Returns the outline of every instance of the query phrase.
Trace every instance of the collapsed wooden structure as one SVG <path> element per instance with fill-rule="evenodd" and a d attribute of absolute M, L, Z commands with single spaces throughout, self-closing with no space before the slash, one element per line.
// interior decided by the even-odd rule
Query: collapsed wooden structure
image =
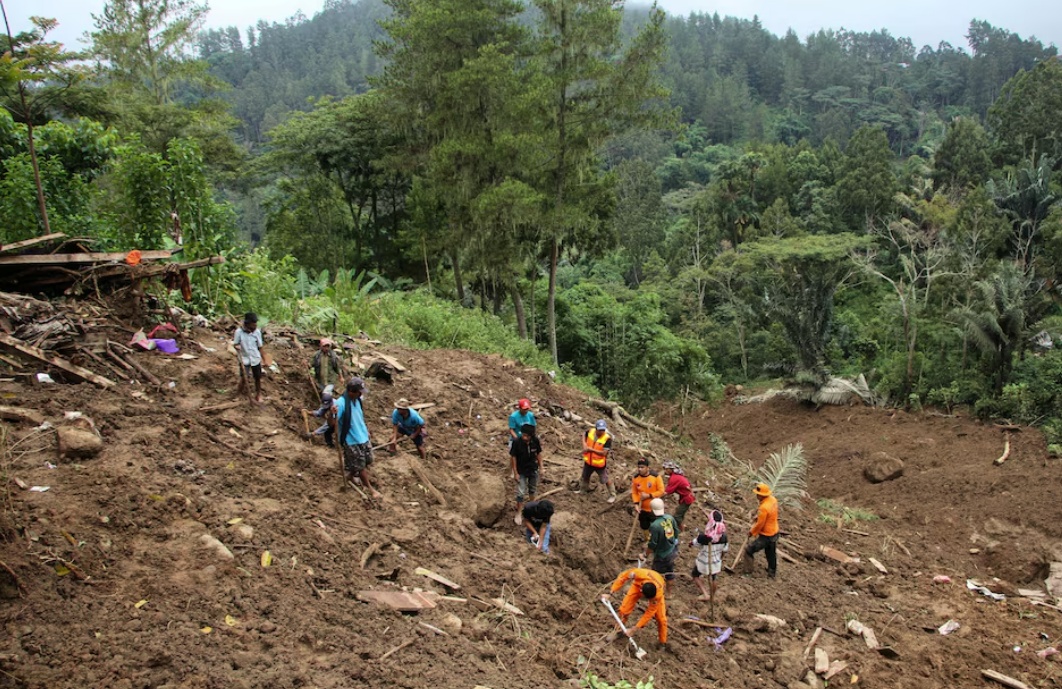
<path fill-rule="evenodd" d="M 69 238 L 60 232 L 0 246 L 0 289 L 16 290 L 20 292 L 74 293 L 82 291 L 86 285 L 98 290 L 101 284 L 116 280 L 130 281 L 163 276 L 167 278 L 167 286 L 188 293 L 188 270 L 225 262 L 223 256 L 213 256 L 189 262 L 167 262 L 182 252 L 182 247 L 162 250 L 122 252 L 95 252 L 90 250 L 93 240 L 81 238 Z"/>
<path fill-rule="evenodd" d="M 89 382 L 104 388 L 123 382 L 142 382 L 156 386 L 162 383 L 131 356 L 134 350 L 123 343 L 138 326 L 118 322 L 104 303 L 48 301 L 30 295 L 59 296 L 101 295 L 126 287 L 140 287 L 145 280 L 161 279 L 167 288 L 180 290 L 187 301 L 192 296 L 188 270 L 224 263 L 224 256 L 214 256 L 187 262 L 170 261 L 181 252 L 182 248 L 121 253 L 90 251 L 93 240 L 67 237 L 59 232 L 0 246 L 0 369 L 17 374 L 49 372 L 71 382 Z M 171 321 L 185 312 L 164 305 L 164 320 Z M 145 295 L 143 289 L 133 289 L 131 294 L 138 299 Z"/>

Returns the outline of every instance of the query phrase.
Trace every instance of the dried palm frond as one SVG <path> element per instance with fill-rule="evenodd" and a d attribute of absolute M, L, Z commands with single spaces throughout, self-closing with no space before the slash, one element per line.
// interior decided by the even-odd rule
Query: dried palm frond
<path fill-rule="evenodd" d="M 842 405 L 850 403 L 854 397 L 860 398 L 865 404 L 876 406 L 881 402 L 869 387 L 864 376 L 861 374 L 853 380 L 831 377 L 822 382 L 815 383 L 800 379 L 793 384 L 781 390 L 771 389 L 757 396 L 748 398 L 739 398 L 735 403 L 763 403 L 775 397 L 779 397 L 816 404 Z"/>
<path fill-rule="evenodd" d="M 798 510 L 803 509 L 802 501 L 809 497 L 806 491 L 806 479 L 808 466 L 801 443 L 787 446 L 780 452 L 771 454 L 767 461 L 762 465 L 756 476 L 758 481 L 767 484 L 780 504 Z"/>

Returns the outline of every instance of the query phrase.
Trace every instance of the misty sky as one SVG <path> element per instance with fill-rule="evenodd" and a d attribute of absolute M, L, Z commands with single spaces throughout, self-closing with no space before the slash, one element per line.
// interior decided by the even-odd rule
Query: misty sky
<path fill-rule="evenodd" d="M 779 35 L 791 27 L 802 37 L 821 28 L 845 28 L 862 31 L 886 28 L 894 35 L 911 37 L 917 48 L 945 40 L 957 46 L 967 46 L 964 36 L 971 18 L 983 19 L 1026 37 L 1034 35 L 1046 43 L 1062 45 L 1062 4 L 1051 0 L 1010 0 L 1006 2 L 983 0 L 960 2 L 941 0 L 891 0 L 887 2 L 866 2 L 857 0 L 659 0 L 661 7 L 671 14 L 684 15 L 694 11 L 750 18 L 756 14 L 767 29 Z M 27 29 L 30 14 L 56 18 L 61 24 L 51 36 L 75 48 L 82 33 L 92 28 L 91 13 L 99 13 L 104 0 L 5 0 L 12 31 Z M 212 0 L 208 22 L 211 27 L 235 25 L 244 28 L 260 19 L 282 22 L 300 9 L 309 17 L 321 10 L 322 0 Z"/>

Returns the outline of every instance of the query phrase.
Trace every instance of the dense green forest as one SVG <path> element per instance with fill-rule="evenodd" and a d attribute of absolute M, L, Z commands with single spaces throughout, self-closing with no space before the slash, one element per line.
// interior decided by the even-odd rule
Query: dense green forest
<path fill-rule="evenodd" d="M 110 0 L 97 20 L 87 60 L 47 41 L 48 20 L 12 37 L 1 70 L 5 114 L 0 115 L 0 242 L 52 231 L 89 235 L 117 248 L 154 248 L 182 241 L 190 258 L 221 252 L 230 262 L 196 275 L 195 309 L 214 313 L 249 309 L 322 332 L 363 330 L 420 346 L 456 346 L 509 353 L 642 410 L 657 399 L 714 395 L 721 385 L 781 378 L 816 388 L 835 376 L 864 375 L 880 398 L 907 407 L 968 405 L 979 414 L 1042 425 L 1051 444 L 1062 444 L 1062 292 L 1058 284 L 1062 255 L 1062 66 L 1055 48 L 974 19 L 966 46 L 917 47 L 884 31 L 773 35 L 753 20 L 702 14 L 670 18 L 654 8 L 599 0 L 332 0 L 319 15 L 246 29 L 201 30 L 206 7 L 165 0 Z"/>

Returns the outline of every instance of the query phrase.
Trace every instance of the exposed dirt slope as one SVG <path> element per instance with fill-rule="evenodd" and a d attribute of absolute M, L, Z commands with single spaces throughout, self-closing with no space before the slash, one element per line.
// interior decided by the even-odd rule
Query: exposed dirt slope
<path fill-rule="evenodd" d="M 682 461 L 691 479 L 719 496 L 737 536 L 753 500 L 732 486 L 740 466 L 717 467 L 708 460 L 707 432 L 721 433 L 739 457 L 755 461 L 791 442 L 803 442 L 812 461 L 811 494 L 873 511 L 884 518 L 850 526 L 871 536 L 847 533 L 817 521 L 818 508 L 783 513 L 784 548 L 797 562 L 782 562 L 778 578 L 725 576 L 715 617 L 736 633 L 717 653 L 706 639 L 716 631 L 677 622 L 688 615 L 709 619 L 690 580 L 681 578 L 668 602 L 674 632 L 668 650 L 655 649 L 655 629 L 637 636 L 651 654 L 639 663 L 624 644 L 601 641 L 611 624 L 595 596 L 627 563 L 621 556 L 631 523 L 627 499 L 608 510 L 602 492 L 576 496 L 566 487 L 577 475 L 581 425 L 542 415 L 547 401 L 594 420 L 582 396 L 515 362 L 463 352 L 382 349 L 409 368 L 391 384 L 372 382 L 366 403 L 374 443 L 389 438 L 388 414 L 395 398 L 437 404 L 424 412 L 430 430 L 428 472 L 447 502 L 440 506 L 413 472 L 408 445 L 394 456 L 378 451 L 376 468 L 386 500 L 383 510 L 369 509 L 355 492 L 341 491 L 337 454 L 303 439 L 299 410 L 313 405 L 304 370 L 312 348 L 273 349 L 283 373 L 266 381 L 267 403 L 214 412 L 198 410 L 235 399 L 235 368 L 222 333 L 198 329 L 192 337 L 216 352 L 188 346 L 196 361 L 143 352 L 137 360 L 174 388 L 101 390 L 85 385 L 29 386 L 0 382 L 0 403 L 41 410 L 54 423 L 74 409 L 92 417 L 106 444 L 100 456 L 79 463 L 57 460 L 54 434 L 10 424 L 0 559 L 15 576 L 0 569 L 0 687 L 494 687 L 556 687 L 588 670 L 612 681 L 656 677 L 656 687 L 785 687 L 805 676 L 804 647 L 817 625 L 843 632 L 846 617 L 858 617 L 901 654 L 889 661 L 854 638 L 825 634 L 818 645 L 850 665 L 837 679 L 870 687 L 979 687 L 981 667 L 1052 686 L 1054 663 L 1033 655 L 1062 633 L 1059 614 L 1012 597 L 1000 604 L 964 590 L 964 578 L 997 575 L 1024 586 L 1038 577 L 1060 531 L 1052 492 L 1061 470 L 1046 462 L 1041 438 L 1029 430 L 1014 435 L 1012 457 L 1001 467 L 991 466 L 1003 447 L 1001 432 L 966 419 L 906 415 L 857 407 L 813 410 L 789 403 L 720 408 L 657 421 L 688 433 L 692 441 L 675 446 L 656 435 L 615 427 L 621 447 L 614 471 L 623 489 L 641 450 Z M 506 416 L 521 395 L 536 399 L 547 460 L 544 491 L 555 488 L 554 557 L 541 557 L 523 542 L 513 521 L 505 444 Z M 405 615 L 356 600 L 358 590 L 445 589 L 413 571 L 424 566 L 462 585 L 457 597 L 502 598 L 526 613 L 522 616 L 448 600 L 418 615 Z M 872 486 L 861 475 L 864 461 L 881 449 L 907 462 L 903 478 Z M 804 555 L 823 543 L 862 557 L 862 564 L 842 566 Z M 226 544 L 235 557 L 229 561 L 201 544 L 206 533 Z M 785 628 L 761 631 L 756 612 L 782 617 Z M 924 632 L 950 619 L 963 625 L 949 637 Z M 38 494 L 17 487 L 13 478 L 51 489 Z M 890 571 L 882 577 L 865 562 L 876 556 Z M 679 569 L 688 572 L 695 553 L 685 547 Z M 951 574 L 953 585 L 931 583 L 936 574 Z M 379 553 L 361 565 L 367 547 L 379 543 Z M 690 527 L 704 524 L 699 512 L 691 512 Z M 450 632 L 439 636 L 421 622 Z"/>

